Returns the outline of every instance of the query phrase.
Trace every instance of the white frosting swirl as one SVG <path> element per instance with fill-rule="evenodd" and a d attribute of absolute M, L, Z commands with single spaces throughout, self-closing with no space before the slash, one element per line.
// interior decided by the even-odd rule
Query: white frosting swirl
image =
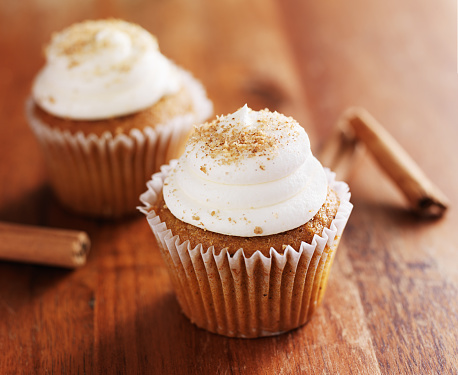
<path fill-rule="evenodd" d="M 181 88 L 176 66 L 160 53 L 157 41 L 151 34 L 139 26 L 119 20 L 100 20 L 78 23 L 54 35 L 51 42 L 46 49 L 47 62 L 36 78 L 32 90 L 33 98 L 38 105 L 53 115 L 80 120 L 94 120 L 129 114 L 149 107 L 165 95 L 177 92 Z"/>
<path fill-rule="evenodd" d="M 304 129 L 294 120 L 276 112 L 262 111 L 252 111 L 246 105 L 233 114 L 221 117 L 211 123 L 198 126 L 188 144 L 185 152 L 164 182 L 163 192 L 165 203 L 174 216 L 185 222 L 207 230 L 223 234 L 247 237 L 275 234 L 296 228 L 310 220 L 324 203 L 327 195 L 327 181 L 325 173 L 319 161 L 312 155 L 308 137 Z"/>

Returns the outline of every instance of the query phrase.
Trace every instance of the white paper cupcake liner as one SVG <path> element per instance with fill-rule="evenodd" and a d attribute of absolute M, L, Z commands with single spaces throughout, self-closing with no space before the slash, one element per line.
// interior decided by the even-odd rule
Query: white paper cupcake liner
<path fill-rule="evenodd" d="M 108 131 L 99 136 L 94 134 L 84 135 L 81 131 L 73 134 L 49 126 L 33 116 L 33 100 L 29 99 L 26 104 L 26 112 L 29 122 L 43 149 L 52 187 L 61 203 L 72 211 L 91 216 L 116 218 L 135 211 L 139 195 L 144 189 L 144 185 L 154 171 L 158 171 L 160 166 L 179 156 L 183 150 L 180 146 L 186 139 L 194 124 L 204 122 L 212 113 L 212 104 L 207 98 L 203 86 L 186 71 L 180 68 L 180 73 L 183 83 L 193 98 L 194 113 L 176 117 L 165 123 L 152 128 L 132 129 L 128 135 L 122 134 L 114 135 Z"/>
<path fill-rule="evenodd" d="M 340 205 L 337 213 L 329 228 L 325 228 L 321 236 L 315 235 L 311 244 L 303 242 L 298 250 L 288 246 L 282 254 L 271 247 L 268 258 L 259 251 L 247 258 L 241 248 L 231 257 L 226 250 L 217 251 L 212 247 L 204 249 L 201 243 L 192 248 L 188 240 L 183 242 L 169 230 L 151 208 L 162 191 L 162 184 L 170 169 L 177 164 L 175 160 L 168 165 L 162 167 L 147 184 L 148 190 L 139 197 L 143 205 L 139 210 L 145 214 L 165 259 L 176 295 L 183 312 L 198 326 L 215 333 L 233 337 L 257 337 L 275 335 L 298 327 L 306 323 L 322 300 L 331 266 L 339 241 L 352 209 L 348 184 L 335 181 L 335 174 L 326 169 L 329 184 L 336 192 L 340 200 Z"/>

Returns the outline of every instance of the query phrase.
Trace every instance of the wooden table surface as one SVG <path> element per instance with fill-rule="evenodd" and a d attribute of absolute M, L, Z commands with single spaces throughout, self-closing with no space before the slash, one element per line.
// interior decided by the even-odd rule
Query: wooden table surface
<path fill-rule="evenodd" d="M 338 1 L 262 0 L 185 1 L 72 0 L 63 2 L 46 0 L 2 0 L 0 10 L 0 220 L 49 227 L 72 228 L 87 231 L 92 241 L 92 251 L 85 266 L 77 271 L 0 261 L 0 374 L 64 373 L 221 374 L 458 374 L 458 158 L 456 152 L 458 137 L 458 90 L 455 0 L 360 0 Z M 24 101 L 29 92 L 32 79 L 44 61 L 40 51 L 52 33 L 80 20 L 116 16 L 139 24 L 158 36 L 163 53 L 194 73 L 207 88 L 217 114 L 228 114 L 247 102 L 254 110 L 266 107 L 295 117 L 308 131 L 315 151 L 328 138 L 341 112 L 350 105 L 363 105 L 382 123 L 451 200 L 451 207 L 441 220 L 423 221 L 408 212 L 403 196 L 367 156 L 358 163 L 349 180 L 354 208 L 334 263 L 324 302 L 307 326 L 277 337 L 249 340 L 224 338 L 198 329 L 183 316 L 174 297 L 166 270 L 145 219 L 139 214 L 129 220 L 110 222 L 82 219 L 63 210 L 55 200 L 48 185 L 43 156 L 24 118 Z"/>

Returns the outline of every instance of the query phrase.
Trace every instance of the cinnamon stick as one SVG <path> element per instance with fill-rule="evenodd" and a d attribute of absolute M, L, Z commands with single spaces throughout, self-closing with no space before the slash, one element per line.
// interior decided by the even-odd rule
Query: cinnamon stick
<path fill-rule="evenodd" d="M 0 223 L 0 259 L 13 261 L 33 263 L 70 268 L 75 268 L 84 265 L 90 248 L 90 241 L 88 235 L 84 232 L 80 231 L 37 227 L 6 223 Z"/>
<path fill-rule="evenodd" d="M 337 126 L 333 133 L 320 149 L 318 155 L 319 159 L 323 166 L 330 168 L 336 174 L 338 179 L 343 180 L 347 179 L 359 156 L 364 150 L 364 146 L 355 138 L 353 134 L 345 130 L 341 127 Z"/>
<path fill-rule="evenodd" d="M 404 194 L 413 210 L 418 214 L 425 217 L 438 217 L 442 215 L 449 205 L 449 201 L 445 195 L 424 173 L 414 161 L 392 136 L 387 131 L 369 112 L 362 108 L 355 107 L 349 109 L 344 113 L 340 125 L 341 131 L 346 133 L 347 135 L 353 133 L 355 138 L 365 144 L 368 151 L 372 154 L 379 165 L 385 172 L 397 185 Z"/>

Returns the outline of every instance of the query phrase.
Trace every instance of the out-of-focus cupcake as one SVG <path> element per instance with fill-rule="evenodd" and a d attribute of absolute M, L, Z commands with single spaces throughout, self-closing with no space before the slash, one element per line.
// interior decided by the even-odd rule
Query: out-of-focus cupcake
<path fill-rule="evenodd" d="M 308 136 L 302 127 L 292 118 L 266 110 L 255 112 L 245 106 L 236 112 L 196 128 L 182 157 L 161 168 L 147 184 L 148 189 L 140 198 L 143 204 L 140 210 L 145 214 L 166 262 L 178 300 L 184 313 L 199 327 L 224 335 L 240 337 L 256 337 L 273 335 L 293 329 L 306 323 L 322 300 L 331 266 L 339 241 L 352 209 L 348 184 L 335 181 L 333 172 L 324 169 L 311 152 Z"/>
<path fill-rule="evenodd" d="M 111 19 L 78 23 L 54 35 L 46 50 L 46 64 L 34 81 L 31 98 L 27 102 L 26 111 L 30 125 L 40 142 L 44 152 L 52 186 L 60 202 L 66 207 L 76 212 L 90 216 L 114 218 L 135 212 L 139 194 L 144 190 L 144 184 L 161 165 L 182 154 L 184 145 L 193 125 L 206 120 L 212 114 L 212 104 L 207 98 L 203 86 L 189 73 L 176 65 L 160 53 L 156 38 L 138 25 Z"/>

